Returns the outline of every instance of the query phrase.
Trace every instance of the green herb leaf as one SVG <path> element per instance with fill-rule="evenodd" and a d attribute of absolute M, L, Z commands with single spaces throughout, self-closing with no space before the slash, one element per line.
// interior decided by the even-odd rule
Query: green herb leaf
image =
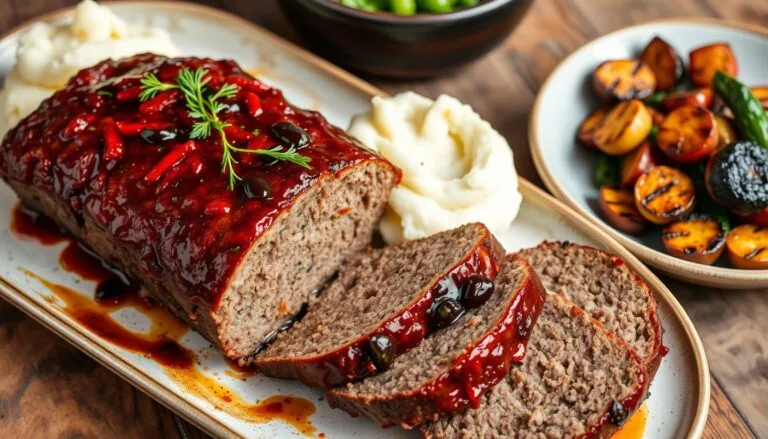
<path fill-rule="evenodd" d="M 142 102 L 152 98 L 162 91 L 179 89 L 184 97 L 189 117 L 196 120 L 190 133 L 190 138 L 197 139 L 204 139 L 210 137 L 215 130 L 219 136 L 223 147 L 222 158 L 222 171 L 228 174 L 228 188 L 233 191 L 235 182 L 242 179 L 235 171 L 234 164 L 238 163 L 232 153 L 237 152 L 263 155 L 273 159 L 273 163 L 281 161 L 287 161 L 311 170 L 310 158 L 299 154 L 293 146 L 286 150 L 280 145 L 267 149 L 254 150 L 234 147 L 228 140 L 224 129 L 231 125 L 219 118 L 218 114 L 230 107 L 221 101 L 235 96 L 238 88 L 233 84 L 225 84 L 218 90 L 212 93 L 207 93 L 206 86 L 210 80 L 207 69 L 199 68 L 193 71 L 185 67 L 180 71 L 175 84 L 162 83 L 153 73 L 146 73 L 141 80 L 141 92 L 139 97 Z M 254 135 L 258 135 L 260 131 L 254 130 Z"/>

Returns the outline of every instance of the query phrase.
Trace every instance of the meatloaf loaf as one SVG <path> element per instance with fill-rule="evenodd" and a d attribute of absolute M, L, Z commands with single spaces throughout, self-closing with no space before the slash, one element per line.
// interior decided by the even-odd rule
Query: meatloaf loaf
<path fill-rule="evenodd" d="M 97 253 L 145 285 L 149 293 L 234 358 L 246 356 L 259 347 L 264 338 L 293 315 L 342 263 L 368 244 L 376 222 L 400 173 L 396 168 L 314 112 L 302 110 L 287 103 L 280 91 L 256 80 L 231 61 L 190 58 L 169 59 L 147 54 L 116 61 L 109 60 L 82 71 L 7 134 L 0 147 L 0 173 L 25 203 L 52 218 Z M 201 98 L 208 99 L 227 84 L 232 86 L 218 97 L 216 125 L 194 127 L 204 119 L 190 108 L 188 96 L 173 88 L 184 68 L 192 72 L 205 69 Z M 236 150 L 229 147 L 299 153 L 309 160 L 307 169 L 294 162 Z M 142 95 L 142 79 L 171 84 L 149 99 Z M 217 127 L 224 130 L 225 144 Z"/>
<path fill-rule="evenodd" d="M 533 248 L 523 250 L 519 253 L 530 261 L 547 290 L 566 297 L 623 339 L 640 354 L 652 379 L 660 364 L 664 349 L 662 345 L 662 328 L 657 312 L 657 304 L 648 285 L 629 268 L 621 258 L 590 247 L 563 242 L 545 242 Z"/>
<path fill-rule="evenodd" d="M 277 377 L 298 379 L 308 385 L 330 387 L 350 382 L 386 369 L 395 357 L 420 343 L 430 330 L 428 312 L 439 298 L 458 296 L 462 290 L 492 281 L 496 277 L 504 251 L 486 227 L 479 223 L 472 223 L 422 239 L 362 253 L 340 270 L 338 277 L 327 286 L 317 298 L 311 301 L 305 317 L 288 331 L 279 334 L 265 351 L 256 355 L 253 361 L 264 374 Z"/>
<path fill-rule="evenodd" d="M 507 377 L 483 397 L 480 407 L 446 417 L 422 427 L 423 436 L 429 438 L 509 438 L 532 439 L 547 438 L 558 439 L 595 437 L 608 438 L 638 409 L 646 393 L 649 379 L 640 357 L 623 341 L 566 299 L 549 293 L 528 346 L 528 352 L 520 367 L 513 367 Z"/>
<path fill-rule="evenodd" d="M 502 263 L 494 288 L 486 290 L 482 295 L 468 295 L 452 303 L 460 312 L 443 314 L 446 326 L 429 335 L 417 346 L 396 359 L 390 369 L 366 379 L 328 391 L 328 401 L 332 407 L 339 407 L 354 415 L 363 414 L 376 420 L 384 426 L 399 424 L 408 429 L 425 422 L 470 406 L 477 407 L 483 394 L 506 376 L 512 363 L 523 359 L 529 337 L 544 303 L 544 290 L 529 263 L 515 256 L 507 256 Z M 444 305 L 454 300 L 446 297 Z"/>

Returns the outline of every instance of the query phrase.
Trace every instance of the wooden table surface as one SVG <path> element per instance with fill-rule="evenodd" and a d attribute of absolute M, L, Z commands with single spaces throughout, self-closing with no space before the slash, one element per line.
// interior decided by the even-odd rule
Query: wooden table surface
<path fill-rule="evenodd" d="M 539 184 L 528 150 L 526 136 L 528 117 L 537 91 L 548 74 L 562 58 L 584 43 L 600 35 L 630 25 L 660 18 L 703 16 L 718 17 L 768 26 L 768 0 L 537 0 L 528 15 L 513 35 L 499 48 L 483 59 L 450 76 L 417 82 L 401 82 L 367 79 L 388 92 L 411 90 L 433 97 L 441 93 L 448 93 L 471 105 L 513 144 L 518 169 L 523 176 Z M 0 301 L 0 437 L 85 437 L 180 438 L 205 436 L 195 428 L 46 330 L 6 303 Z M 697 287 L 663 278 L 688 312 L 704 342 L 712 374 L 712 399 L 705 438 L 768 437 L 768 290 L 732 291 Z M 247 18 L 293 41 L 298 39 L 273 1 L 222 1 L 204 2 Z M 0 0 L 0 32 L 43 13 L 72 4 L 75 0 Z"/>

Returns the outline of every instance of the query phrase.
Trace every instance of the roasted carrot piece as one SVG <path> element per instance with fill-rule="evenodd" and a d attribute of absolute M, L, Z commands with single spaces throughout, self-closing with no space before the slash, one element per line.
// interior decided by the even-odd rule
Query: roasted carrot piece
<path fill-rule="evenodd" d="M 617 229 L 625 233 L 632 234 L 636 234 L 645 229 L 647 222 L 637 209 L 631 190 L 608 186 L 602 186 L 599 191 L 599 204 L 601 215 L 608 223 Z"/>
<path fill-rule="evenodd" d="M 738 67 L 736 57 L 730 45 L 726 43 L 713 43 L 694 50 L 690 53 L 690 77 L 693 83 L 699 86 L 711 86 L 715 72 L 719 70 L 731 76 L 737 76 L 738 72 Z"/>
<path fill-rule="evenodd" d="M 604 62 L 597 67 L 593 73 L 592 79 L 594 90 L 598 97 L 606 101 L 619 100 L 644 99 L 654 92 L 656 87 L 656 81 L 653 71 L 641 61 L 633 59 L 621 59 L 619 60 L 611 60 Z"/>
<path fill-rule="evenodd" d="M 704 108 L 691 106 L 684 106 L 677 109 L 668 115 L 660 126 L 657 136 L 657 142 L 660 149 L 670 158 L 679 163 L 693 163 L 707 157 L 715 148 L 718 144 L 718 133 L 714 116 L 711 112 Z"/>
<path fill-rule="evenodd" d="M 632 186 L 642 174 L 654 167 L 664 163 L 664 158 L 660 151 L 653 145 L 649 141 L 645 141 L 637 148 L 623 157 L 620 170 L 620 181 L 623 186 Z"/>
<path fill-rule="evenodd" d="M 685 219 L 671 223 L 664 228 L 662 234 L 662 240 L 665 247 L 670 254 L 676 257 L 701 264 L 710 265 L 720 257 L 725 247 L 726 230 L 720 222 L 713 218 L 707 216 L 693 215 Z"/>
<path fill-rule="evenodd" d="M 662 91 L 667 91 L 679 83 L 684 75 L 684 65 L 682 59 L 676 51 L 665 41 L 656 35 L 646 47 L 642 53 L 640 59 L 643 62 L 653 71 L 656 79 L 656 89 Z"/>
<path fill-rule="evenodd" d="M 726 245 L 728 257 L 732 265 L 737 268 L 746 269 L 768 269 L 768 228 L 762 226 L 750 225 L 741 225 L 731 230 L 726 239 Z"/>
<path fill-rule="evenodd" d="M 589 114 L 580 125 L 577 135 L 577 141 L 590 149 L 597 150 L 597 148 L 594 142 L 594 131 L 608 112 L 608 108 L 599 108 L 599 109 Z"/>
<path fill-rule="evenodd" d="M 677 169 L 666 166 L 656 166 L 639 177 L 634 187 L 634 196 L 636 205 L 641 214 L 650 221 L 657 224 L 666 224 L 686 215 L 692 211 L 695 206 L 695 188 L 691 179 L 683 172 Z"/>

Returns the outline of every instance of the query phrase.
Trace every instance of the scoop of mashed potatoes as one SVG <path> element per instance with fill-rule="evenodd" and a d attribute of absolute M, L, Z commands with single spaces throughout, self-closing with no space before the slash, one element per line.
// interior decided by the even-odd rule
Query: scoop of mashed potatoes
<path fill-rule="evenodd" d="M 23 118 L 36 109 L 40 103 L 58 89 L 63 88 L 70 77 L 82 69 L 109 58 L 116 59 L 146 52 L 174 56 L 179 53 L 166 30 L 128 24 L 119 18 L 108 8 L 89 0 L 84 0 L 77 6 L 71 22 L 59 25 L 36 23 L 19 40 L 15 65 L 6 78 L 3 90 L 0 94 L 0 138 Z"/>
<path fill-rule="evenodd" d="M 369 147 L 379 152 L 403 171 L 402 182 L 393 191 L 380 227 L 384 239 L 389 243 L 417 239 L 470 222 L 482 222 L 495 234 L 506 230 L 517 215 L 522 198 L 518 191 L 518 179 L 511 150 L 505 139 L 468 106 L 449 96 L 443 94 L 435 102 L 411 91 L 391 97 L 373 97 L 371 112 L 355 116 L 348 131 Z"/>

